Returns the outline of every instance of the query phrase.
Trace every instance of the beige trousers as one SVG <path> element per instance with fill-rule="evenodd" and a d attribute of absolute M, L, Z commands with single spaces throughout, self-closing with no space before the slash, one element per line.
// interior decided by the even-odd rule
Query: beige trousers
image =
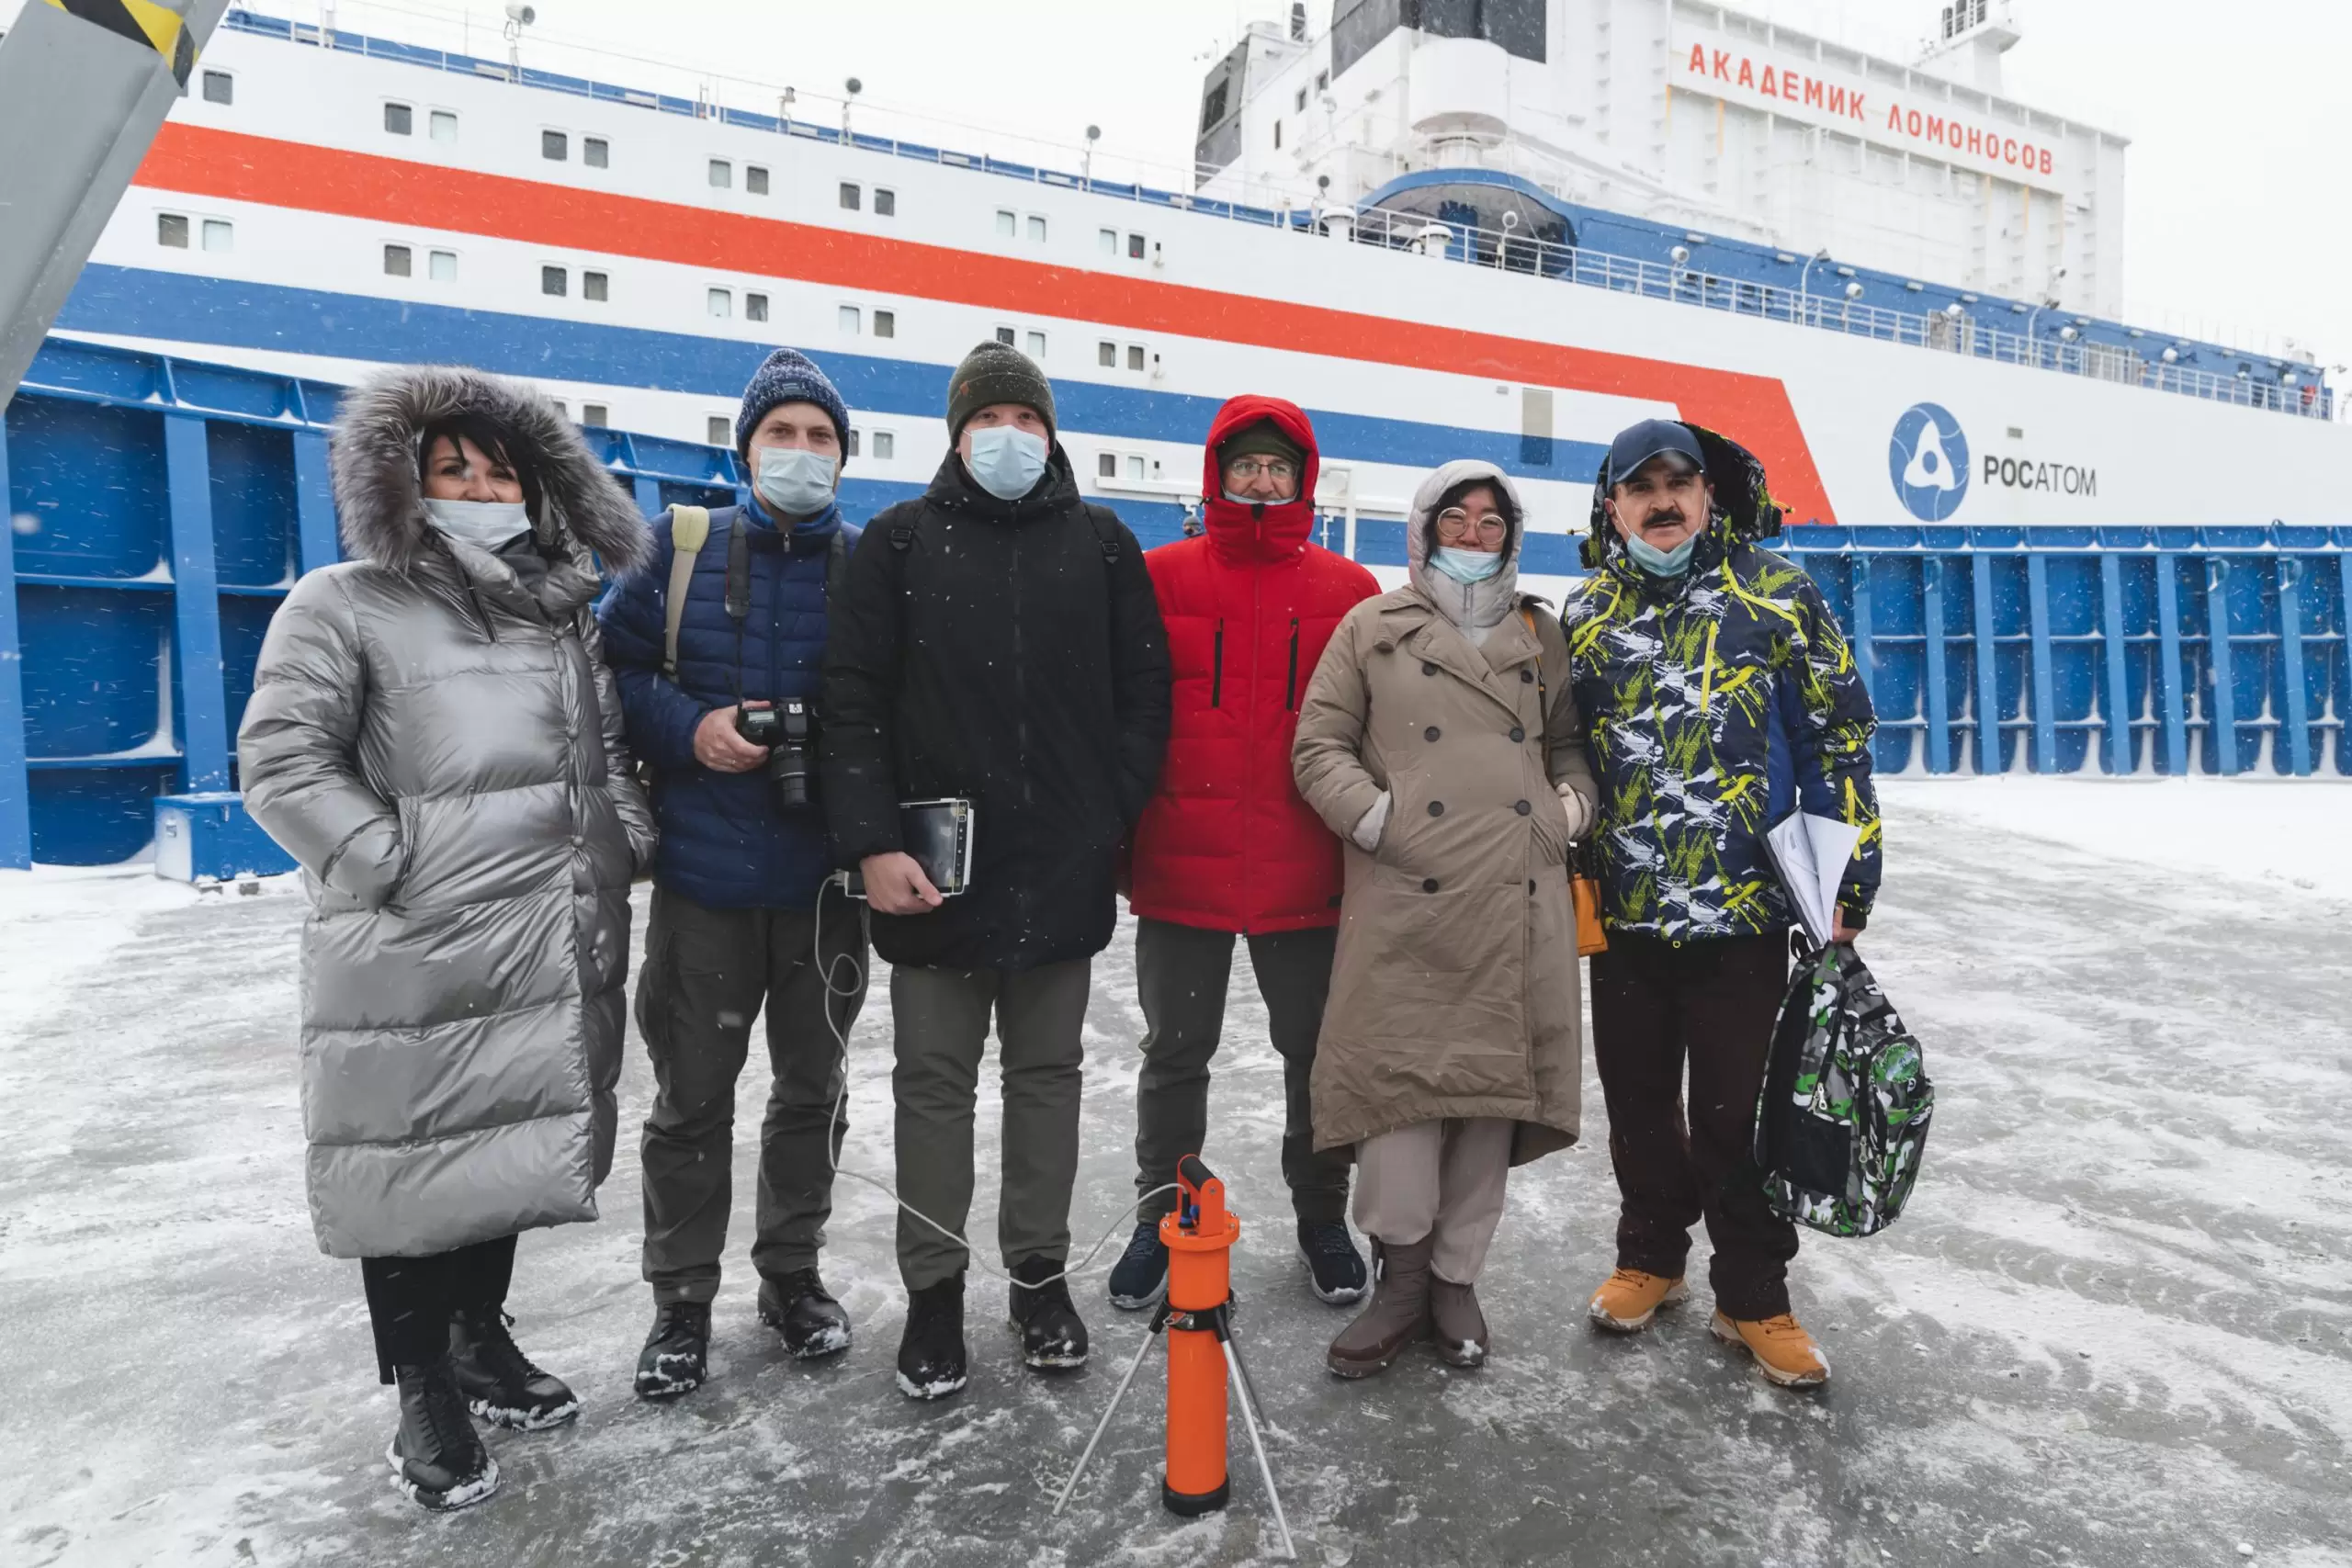
<path fill-rule="evenodd" d="M 1438 1277 L 1454 1284 L 1475 1283 L 1504 1208 L 1505 1189 L 1515 1123 L 1507 1118 L 1437 1119 L 1381 1134 L 1358 1145 L 1353 1213 L 1358 1227 L 1366 1235 L 1389 1245 L 1408 1245 L 1434 1235 L 1433 1268 Z"/>

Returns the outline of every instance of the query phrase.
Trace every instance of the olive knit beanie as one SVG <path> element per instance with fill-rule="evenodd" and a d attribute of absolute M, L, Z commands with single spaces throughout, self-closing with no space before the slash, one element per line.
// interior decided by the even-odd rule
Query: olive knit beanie
<path fill-rule="evenodd" d="M 1302 447 L 1283 433 L 1272 419 L 1261 419 L 1228 437 L 1217 449 L 1217 458 L 1220 468 L 1242 457 L 1252 456 L 1286 458 L 1296 467 L 1304 468 L 1305 452 Z"/>
<path fill-rule="evenodd" d="M 1056 428 L 1055 404 L 1050 385 L 1039 366 L 1010 345 L 991 339 L 975 346 L 952 373 L 946 412 L 950 440 L 956 440 L 968 418 L 981 408 L 999 403 L 1018 403 L 1034 409 L 1045 422 L 1050 438 Z"/>

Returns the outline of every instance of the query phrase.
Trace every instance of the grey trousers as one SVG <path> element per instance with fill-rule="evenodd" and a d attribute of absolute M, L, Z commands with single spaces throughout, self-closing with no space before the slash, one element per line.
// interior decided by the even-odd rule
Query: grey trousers
<path fill-rule="evenodd" d="M 1205 1151 L 1210 1062 L 1219 1046 L 1236 938 L 1232 933 L 1139 919 L 1136 942 L 1139 1001 L 1147 1022 L 1136 1089 L 1136 1190 L 1139 1197 L 1172 1180 L 1178 1159 Z M 1346 1213 L 1350 1168 L 1343 1150 L 1315 1152 L 1309 1085 L 1335 950 L 1335 927 L 1248 936 L 1251 964 L 1269 1015 L 1271 1043 L 1283 1059 L 1284 1086 L 1281 1164 L 1296 1217 L 1305 1223 L 1339 1223 Z M 1142 1203 L 1137 1218 L 1155 1221 L 1174 1208 L 1175 1194 L 1163 1193 Z"/>
<path fill-rule="evenodd" d="M 1392 1245 L 1408 1245 L 1434 1235 L 1433 1269 L 1440 1278 L 1455 1284 L 1475 1284 L 1502 1213 L 1515 1122 L 1500 1118 L 1432 1120 L 1379 1134 L 1357 1145 L 1356 1222 L 1365 1235 Z"/>
<path fill-rule="evenodd" d="M 655 1073 L 656 1095 L 642 1137 L 643 1273 L 660 1303 L 712 1301 L 717 1292 L 731 1203 L 735 1090 L 747 1059 L 752 1021 L 764 1010 L 772 1079 L 762 1130 L 752 1263 L 763 1278 L 817 1265 L 831 1205 L 832 1168 L 847 1122 L 831 1118 L 842 1082 L 841 1055 L 824 1009 L 845 1037 L 863 1003 L 867 963 L 862 909 L 835 897 L 823 908 L 824 963 L 854 995 L 830 997 L 812 949 L 819 921 L 811 911 L 708 908 L 656 886 L 635 1010 Z"/>
<path fill-rule="evenodd" d="M 1090 996 L 1091 960 L 1081 959 L 1014 972 L 893 966 L 890 978 L 895 1027 L 894 1097 L 898 1188 L 901 1200 L 956 1235 L 964 1235 L 974 1187 L 974 1128 L 978 1077 L 993 1013 L 1002 1080 L 1001 1175 L 997 1242 L 1007 1269 L 1033 1258 L 1065 1262 L 1069 1249 L 1069 1213 L 1079 1157 L 1083 1021 Z M 910 1291 L 924 1289 L 965 1269 L 967 1247 L 901 1210 L 898 1221 L 898 1251 L 902 1280 Z"/>

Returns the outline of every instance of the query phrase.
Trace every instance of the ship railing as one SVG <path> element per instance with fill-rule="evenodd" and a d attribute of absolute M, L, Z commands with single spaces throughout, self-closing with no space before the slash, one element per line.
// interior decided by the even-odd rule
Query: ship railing
<path fill-rule="evenodd" d="M 2111 344 L 2070 340 L 2064 321 L 2052 334 L 1989 329 L 1966 313 L 1898 310 L 1846 297 L 1846 281 L 1832 269 L 1823 269 L 1818 289 L 1808 284 L 1795 289 L 1710 273 L 1697 267 L 1612 254 L 1518 231 L 1434 220 L 1425 216 L 1375 209 L 1307 214 L 1293 227 L 1449 263 L 1485 266 L 1846 334 L 2321 420 L 2335 417 L 2335 390 L 2319 384 L 2315 368 L 2300 384 L 2289 385 L 2219 374 L 2151 356 Z"/>
<path fill-rule="evenodd" d="M 1483 265 L 1851 335 L 2095 378 L 2302 417 L 2333 420 L 2335 391 L 2319 384 L 2317 370 L 2291 387 L 2147 358 L 2114 345 L 1985 329 L 1971 317 L 1895 310 L 1849 299 L 1835 269 L 1797 289 L 1714 275 L 1690 266 L 1617 255 L 1519 231 L 1490 230 L 1375 209 L 1359 210 L 1271 190 L 1261 199 L 1204 197 L 1137 181 L 1116 181 L 1023 162 L 724 106 L 710 97 L 649 93 L 611 84 L 238 10 L 224 16 L 223 28 L 696 118 L 1295 232 L 1324 234 L 1444 260 Z M 1218 171 L 1196 167 L 1195 183 Z"/>

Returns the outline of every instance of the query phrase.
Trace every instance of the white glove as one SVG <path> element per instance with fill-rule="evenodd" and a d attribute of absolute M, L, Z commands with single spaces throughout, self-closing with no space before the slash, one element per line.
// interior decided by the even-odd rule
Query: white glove
<path fill-rule="evenodd" d="M 1595 824 L 1595 810 L 1587 798 L 1569 783 L 1564 782 L 1555 786 L 1567 823 L 1569 840 L 1581 842 Z"/>
<path fill-rule="evenodd" d="M 1375 802 L 1363 815 L 1351 831 L 1351 838 L 1357 846 L 1367 853 L 1375 853 L 1390 812 L 1392 798 L 1390 792 L 1383 791 Z"/>

